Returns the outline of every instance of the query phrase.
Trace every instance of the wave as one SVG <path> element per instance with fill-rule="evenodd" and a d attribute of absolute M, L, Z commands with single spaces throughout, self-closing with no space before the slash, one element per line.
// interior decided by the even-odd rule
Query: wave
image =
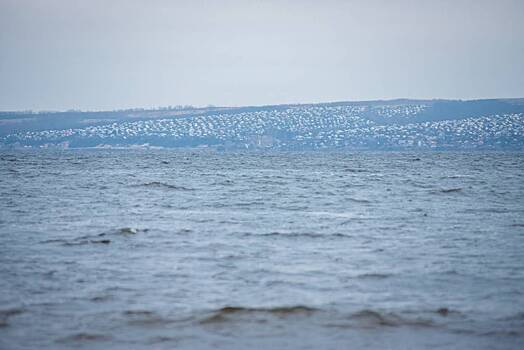
<path fill-rule="evenodd" d="M 227 179 L 225 180 L 220 181 L 216 181 L 211 185 L 217 186 L 215 185 L 222 186 L 231 186 L 235 184 L 236 183 L 232 180 Z"/>
<path fill-rule="evenodd" d="M 112 295 L 96 295 L 98 296 L 91 297 L 89 300 L 93 302 L 103 302 L 108 301 L 114 299 L 114 296 Z"/>
<path fill-rule="evenodd" d="M 430 193 L 435 194 L 444 194 L 457 193 L 461 193 L 463 192 L 463 188 L 457 187 L 455 188 L 443 188 L 436 190 L 431 190 Z"/>
<path fill-rule="evenodd" d="M 413 319 L 406 318 L 401 316 L 394 313 L 386 313 L 378 311 L 366 309 L 355 313 L 350 316 L 350 320 L 356 321 L 358 326 L 367 327 L 374 327 L 381 326 L 392 327 L 407 326 L 428 327 L 432 327 L 436 325 L 430 320 L 417 318 Z"/>
<path fill-rule="evenodd" d="M 433 320 L 418 317 L 410 318 L 390 312 L 388 313 L 376 310 L 365 309 L 349 314 L 341 314 L 335 311 L 321 309 L 300 305 L 292 306 L 265 308 L 237 307 L 229 306 L 218 309 L 199 321 L 200 324 L 216 324 L 239 321 L 245 322 L 250 320 L 257 321 L 265 317 L 274 317 L 281 319 L 298 316 L 305 317 L 320 316 L 319 322 L 326 327 L 351 328 L 358 328 L 399 327 L 407 326 L 414 327 L 436 327 L 437 325 Z"/>
<path fill-rule="evenodd" d="M 345 167 L 341 169 L 344 170 L 342 171 L 353 173 L 365 173 L 370 172 L 370 170 L 361 168 L 357 168 Z"/>
<path fill-rule="evenodd" d="M 475 177 L 468 175 L 464 175 L 456 174 L 458 175 L 454 175 L 442 176 L 441 179 L 472 179 Z"/>
<path fill-rule="evenodd" d="M 134 186 L 140 187 L 161 188 L 173 190 L 186 191 L 193 191 L 196 189 L 179 186 L 157 181 L 153 181 L 153 182 L 144 183 L 142 184 L 136 185 Z"/>
<path fill-rule="evenodd" d="M 519 312 L 517 313 L 507 317 L 503 318 L 503 320 L 508 321 L 524 321 L 524 312 Z"/>
<path fill-rule="evenodd" d="M 448 193 L 461 192 L 464 190 L 461 188 L 451 188 L 447 189 L 441 189 L 440 192 L 443 193 Z"/>
<path fill-rule="evenodd" d="M 362 279 L 385 279 L 394 276 L 393 274 L 387 273 L 365 273 L 357 276 L 357 278 Z"/>
<path fill-rule="evenodd" d="M 173 320 L 162 317 L 154 312 L 147 310 L 126 310 L 123 314 L 128 320 L 128 324 L 133 325 L 153 325 L 168 324 L 174 322 Z"/>
<path fill-rule="evenodd" d="M 11 309 L 6 309 L 0 310 L 0 328 L 9 326 L 8 321 L 10 317 L 18 315 L 25 312 L 25 310 L 24 309 L 16 308 L 9 308 Z"/>
<path fill-rule="evenodd" d="M 346 197 L 345 199 L 351 202 L 358 203 L 362 203 L 367 204 L 372 203 L 372 201 L 365 199 L 360 198 Z"/>
<path fill-rule="evenodd" d="M 519 337 L 523 335 L 524 335 L 524 331 L 520 329 L 514 329 L 512 330 L 501 330 L 489 331 L 481 333 L 479 335 L 491 337 L 493 336 L 504 337 Z"/>
<path fill-rule="evenodd" d="M 446 307 L 441 307 L 434 311 L 437 314 L 441 316 L 445 317 L 453 315 L 461 315 L 461 313 L 459 311 L 450 309 Z"/>
<path fill-rule="evenodd" d="M 112 339 L 112 337 L 108 335 L 103 334 L 85 333 L 77 333 L 57 340 L 58 343 L 78 342 L 93 341 L 108 341 Z"/>
<path fill-rule="evenodd" d="M 114 234 L 123 235 L 132 235 L 140 233 L 145 233 L 149 231 L 150 230 L 146 228 L 144 229 L 129 227 L 125 227 L 114 230 L 112 233 Z"/>
<path fill-rule="evenodd" d="M 51 239 L 42 241 L 39 243 L 55 243 L 60 244 L 64 246 L 75 246 L 91 244 L 102 244 L 106 245 L 111 243 L 113 241 L 106 237 L 113 235 L 120 236 L 124 236 L 135 235 L 139 233 L 144 233 L 149 231 L 149 229 L 143 229 L 128 227 L 125 227 L 117 229 L 111 231 L 105 232 L 95 235 L 87 235 L 78 237 L 71 239 Z"/>
<path fill-rule="evenodd" d="M 177 343 L 181 340 L 180 337 L 164 336 L 158 336 L 151 338 L 148 343 L 151 344 L 163 343 L 170 342 Z"/>
<path fill-rule="evenodd" d="M 63 246 L 77 246 L 91 244 L 102 244 L 106 245 L 111 243 L 111 239 L 92 239 L 90 238 L 95 238 L 100 236 L 81 236 L 83 237 L 79 237 L 72 239 L 52 239 L 39 242 L 44 244 L 51 243 L 55 243 L 60 244 Z"/>
<path fill-rule="evenodd" d="M 231 320 L 231 316 L 240 315 L 256 316 L 257 315 L 271 315 L 279 317 L 285 317 L 295 315 L 303 315 L 307 316 L 319 310 L 318 309 L 300 305 L 295 306 L 289 306 L 266 308 L 259 308 L 241 307 L 227 306 L 217 310 L 207 317 L 200 321 L 201 324 L 207 324 L 227 322 Z"/>
<path fill-rule="evenodd" d="M 273 232 L 259 234 L 247 233 L 242 234 L 245 236 L 266 237 L 274 237 L 297 238 L 311 238 L 315 239 L 319 238 L 323 239 L 336 238 L 351 238 L 353 236 L 340 233 L 325 234 L 317 233 L 292 233 L 294 232 L 288 233 L 275 231 Z"/>
<path fill-rule="evenodd" d="M 67 241 L 62 244 L 64 246 L 74 246 L 90 244 L 102 244 L 106 245 L 111 243 L 111 240 L 107 239 L 103 239 L 99 240 L 79 240 Z"/>

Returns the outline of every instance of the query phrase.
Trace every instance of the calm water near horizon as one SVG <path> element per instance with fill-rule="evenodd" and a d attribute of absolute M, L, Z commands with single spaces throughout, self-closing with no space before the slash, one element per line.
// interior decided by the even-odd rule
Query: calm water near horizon
<path fill-rule="evenodd" d="M 248 349 L 518 349 L 524 344 L 524 153 L 480 152 L 222 153 L 170 150 L 74 150 L 66 151 L 0 151 L 0 349 Z"/>

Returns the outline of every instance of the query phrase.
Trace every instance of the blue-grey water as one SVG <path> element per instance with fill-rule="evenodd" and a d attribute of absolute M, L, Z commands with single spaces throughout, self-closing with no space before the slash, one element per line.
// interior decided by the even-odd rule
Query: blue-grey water
<path fill-rule="evenodd" d="M 232 349 L 519 349 L 524 343 L 524 153 L 219 153 L 188 151 L 77 150 L 73 151 L 3 151 L 0 155 L 0 349 L 209 349 L 213 348 Z"/>

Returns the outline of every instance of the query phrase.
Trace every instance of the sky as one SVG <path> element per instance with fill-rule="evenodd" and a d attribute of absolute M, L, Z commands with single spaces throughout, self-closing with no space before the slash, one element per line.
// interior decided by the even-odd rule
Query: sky
<path fill-rule="evenodd" d="M 0 110 L 100 110 L 177 105 L 210 105 L 231 106 L 406 98 L 440 98 L 463 99 L 513 97 L 524 97 L 524 0 L 348 0 L 254 1 L 246 0 L 216 1 L 118 0 L 0 0 Z"/>

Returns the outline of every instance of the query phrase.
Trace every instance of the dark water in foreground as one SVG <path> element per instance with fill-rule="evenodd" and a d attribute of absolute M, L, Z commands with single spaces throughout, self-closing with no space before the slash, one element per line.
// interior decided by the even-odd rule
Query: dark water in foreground
<path fill-rule="evenodd" d="M 127 349 L 243 349 L 250 348 L 379 349 L 519 349 L 524 342 L 524 153 L 328 153 L 218 154 L 165 151 L 85 151 L 0 153 L 0 349 L 74 348 Z"/>

